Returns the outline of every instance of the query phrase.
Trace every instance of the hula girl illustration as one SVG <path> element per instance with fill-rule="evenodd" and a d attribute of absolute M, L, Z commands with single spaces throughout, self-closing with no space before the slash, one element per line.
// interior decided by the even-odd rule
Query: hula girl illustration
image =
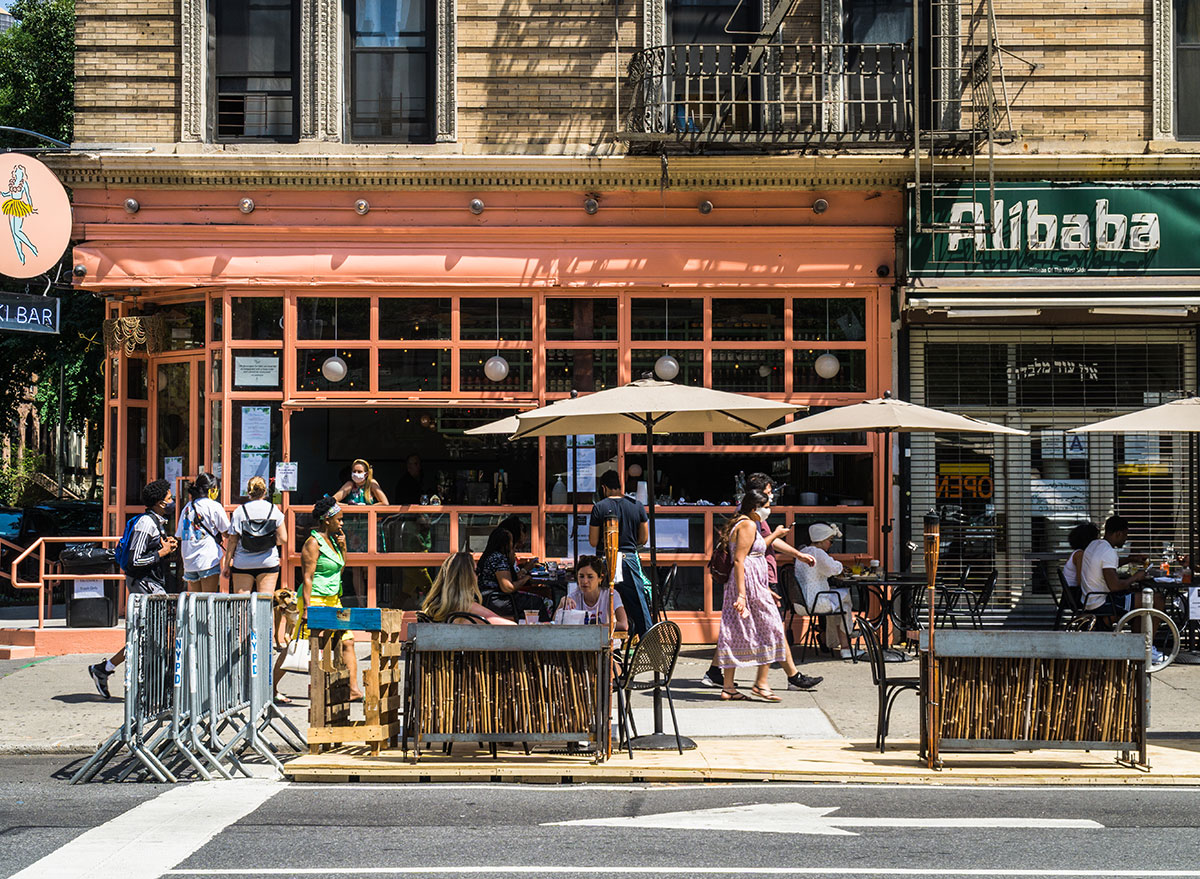
<path fill-rule="evenodd" d="M 15 165 L 6 191 L 0 191 L 0 196 L 3 200 L 0 210 L 8 219 L 13 242 L 19 259 L 22 264 L 26 263 L 25 247 L 36 257 L 38 253 L 37 249 L 23 231 L 24 218 L 37 212 L 33 204 L 25 166 Z"/>

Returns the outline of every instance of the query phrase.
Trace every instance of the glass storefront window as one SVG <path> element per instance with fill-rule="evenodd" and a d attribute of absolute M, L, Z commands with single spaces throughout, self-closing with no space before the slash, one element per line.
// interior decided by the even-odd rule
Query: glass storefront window
<path fill-rule="evenodd" d="M 451 349 L 438 348 L 434 349 L 423 348 L 419 349 L 379 349 L 379 391 L 449 391 L 451 387 Z"/>
<path fill-rule="evenodd" d="M 120 384 L 119 379 L 120 358 L 112 357 L 107 361 L 108 377 L 108 394 L 109 398 L 114 400 L 119 397 Z"/>
<path fill-rule="evenodd" d="M 485 548 L 490 534 L 509 515 L 503 511 L 495 513 L 459 513 L 458 526 L 459 550 L 478 554 Z M 523 523 L 525 537 L 521 544 L 516 547 L 517 554 L 529 553 L 532 516 L 528 514 L 518 514 L 517 518 Z"/>
<path fill-rule="evenodd" d="M 214 394 L 219 394 L 223 392 L 222 360 L 222 355 L 220 350 L 211 351 L 211 392 Z"/>
<path fill-rule="evenodd" d="M 205 304 L 202 302 L 173 304 L 161 306 L 147 306 L 144 310 L 146 314 L 161 316 L 165 324 L 164 350 L 173 351 L 203 348 L 205 344 Z"/>
<path fill-rule="evenodd" d="M 190 444 L 192 424 L 191 387 L 191 362 L 160 362 L 157 367 L 157 472 L 161 478 L 168 471 L 167 458 L 179 458 L 181 474 L 188 475 L 195 472 L 190 453 Z"/>
<path fill-rule="evenodd" d="M 844 298 L 795 298 L 793 302 L 793 338 L 797 341 L 864 341 L 866 337 L 866 299 Z"/>
<path fill-rule="evenodd" d="M 532 391 L 532 352 L 527 349 L 506 349 L 499 352 L 508 362 L 509 368 L 507 377 L 502 381 L 494 382 L 485 375 L 484 368 L 486 361 L 497 354 L 496 349 L 471 350 L 465 349 L 460 352 L 460 387 L 462 391 L 482 392 L 493 391 Z"/>
<path fill-rule="evenodd" d="M 387 340 L 400 340 L 451 339 L 451 300 L 447 298 L 430 299 L 381 297 L 379 301 L 379 338 Z"/>
<path fill-rule="evenodd" d="M 784 354 L 782 350 L 741 349 L 737 350 L 713 350 L 712 355 L 712 388 L 720 390 L 758 394 L 769 393 L 782 393 L 784 389 Z"/>
<path fill-rule="evenodd" d="M 679 565 L 676 570 L 676 578 L 671 590 L 671 598 L 666 607 L 666 611 L 702 611 L 704 607 L 704 565 Z M 663 583 L 672 568 L 663 568 L 659 583 Z M 721 604 L 718 600 L 713 606 L 719 612 Z"/>
<path fill-rule="evenodd" d="M 116 505 L 116 482 L 117 476 L 119 413 L 117 408 L 113 407 L 109 411 L 109 430 L 107 464 L 107 469 L 104 480 L 108 487 L 108 505 Z"/>
<path fill-rule="evenodd" d="M 784 301 L 780 299 L 713 299 L 712 304 L 712 337 L 714 341 L 782 341 L 784 337 Z"/>
<path fill-rule="evenodd" d="M 703 299 L 669 299 L 658 297 L 654 298 L 635 298 L 631 300 L 631 338 L 635 340 L 656 340 L 699 341 L 703 339 Z"/>
<path fill-rule="evenodd" d="M 211 472 L 219 478 L 223 476 L 223 463 L 224 459 L 223 452 L 223 405 L 221 399 L 215 399 L 210 402 L 211 408 Z"/>
<path fill-rule="evenodd" d="M 138 357 L 126 357 L 124 359 L 127 382 L 126 383 L 128 398 L 134 400 L 148 400 L 148 368 L 146 360 Z"/>
<path fill-rule="evenodd" d="M 450 516 L 445 513 L 423 513 L 399 513 L 378 517 L 377 549 L 382 553 L 450 553 Z"/>
<path fill-rule="evenodd" d="M 283 338 L 283 299 L 278 297 L 232 297 L 231 302 L 232 326 L 231 338 L 235 340 L 279 340 Z M 214 302 L 214 308 L 219 307 L 220 302 Z"/>
<path fill-rule="evenodd" d="M 491 298 L 462 297 L 459 305 L 460 337 L 466 339 L 503 341 L 518 340 L 528 340 L 532 338 L 532 298 Z"/>
<path fill-rule="evenodd" d="M 332 297 L 302 297 L 297 299 L 297 339 L 335 340 L 365 340 L 370 338 L 370 300 L 366 298 Z"/>
<path fill-rule="evenodd" d="M 601 434 L 593 437 L 585 436 L 579 437 L 578 461 L 573 475 L 569 447 L 573 440 L 569 437 L 547 437 L 545 442 L 546 476 L 545 496 L 547 503 L 558 503 L 553 499 L 556 494 L 570 504 L 570 490 L 578 478 L 577 504 L 589 507 L 597 495 L 598 487 L 596 481 L 599 476 L 618 465 L 618 436 Z M 562 481 L 562 489 L 556 489 L 558 481 Z"/>
<path fill-rule="evenodd" d="M 210 300 L 210 342 L 213 344 L 218 344 L 224 341 L 223 299 L 215 297 Z"/>
<path fill-rule="evenodd" d="M 376 568 L 376 598 L 378 607 L 412 611 L 420 608 L 438 572 L 440 566 L 396 566 Z"/>
<path fill-rule="evenodd" d="M 793 392 L 798 394 L 842 392 L 865 393 L 867 385 L 866 354 L 865 350 L 836 350 L 829 352 L 835 355 L 841 364 L 837 374 L 829 379 L 822 378 L 815 370 L 815 360 L 827 351 L 821 350 L 807 350 L 797 349 L 793 351 L 794 365 Z"/>
<path fill-rule="evenodd" d="M 546 354 L 546 390 L 551 393 L 572 391 L 591 392 L 617 386 L 619 353 L 616 349 L 547 349 Z"/>
<path fill-rule="evenodd" d="M 679 362 L 679 373 L 673 381 L 678 384 L 684 384 L 703 387 L 703 350 L 665 350 L 661 348 L 654 349 L 636 349 L 631 352 L 631 375 L 634 381 L 649 373 L 653 375 L 655 364 L 659 358 L 668 353 Z"/>
<path fill-rule="evenodd" d="M 297 389 L 301 391 L 368 391 L 369 365 L 370 351 L 366 349 L 339 349 L 302 349 L 297 351 Z M 335 383 L 327 380 L 322 373 L 322 366 L 327 359 L 336 354 L 347 363 L 347 375 L 340 381 Z"/>
<path fill-rule="evenodd" d="M 233 374 L 232 390 L 279 390 L 282 386 L 282 351 L 278 349 L 238 349 L 232 352 Z M 214 360 L 214 366 L 220 361 Z"/>
<path fill-rule="evenodd" d="M 282 451 L 282 421 L 278 402 L 240 400 L 233 403 L 231 427 L 231 466 L 235 467 L 230 489 L 239 497 L 244 496 L 249 479 L 254 476 L 261 476 L 270 483 L 273 476 L 272 462 L 280 460 Z"/>
<path fill-rule="evenodd" d="M 127 506 L 137 507 L 141 505 L 141 492 L 147 481 L 148 423 L 148 409 L 140 407 L 127 407 L 126 412 L 126 459 L 125 463 L 126 477 L 125 500 Z"/>
<path fill-rule="evenodd" d="M 618 337 L 618 306 L 616 298 L 547 298 L 546 303 L 547 329 L 547 339 L 558 340 L 601 341 L 616 341 Z"/>

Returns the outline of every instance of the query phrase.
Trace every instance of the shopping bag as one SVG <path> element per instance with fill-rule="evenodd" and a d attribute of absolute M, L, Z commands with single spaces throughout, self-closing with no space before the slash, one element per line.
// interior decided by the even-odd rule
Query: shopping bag
<path fill-rule="evenodd" d="M 310 642 L 306 639 L 297 638 L 290 641 L 287 646 L 281 670 L 308 674 L 310 668 Z"/>

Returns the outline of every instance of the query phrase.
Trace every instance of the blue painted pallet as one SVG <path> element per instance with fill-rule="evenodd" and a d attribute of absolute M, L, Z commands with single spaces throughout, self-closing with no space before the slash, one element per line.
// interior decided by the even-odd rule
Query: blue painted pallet
<path fill-rule="evenodd" d="M 380 608 L 338 608 L 314 606 L 307 609 L 307 625 L 310 630 L 337 630 L 382 631 L 382 613 Z"/>

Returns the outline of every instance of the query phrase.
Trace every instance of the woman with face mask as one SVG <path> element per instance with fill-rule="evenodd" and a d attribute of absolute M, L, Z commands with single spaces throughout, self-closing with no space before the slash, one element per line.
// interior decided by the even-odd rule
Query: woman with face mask
<path fill-rule="evenodd" d="M 372 466 L 365 459 L 356 459 L 352 464 L 350 477 L 333 496 L 337 502 L 352 505 L 388 505 L 388 500 L 374 476 Z"/>
<path fill-rule="evenodd" d="M 720 699 L 724 701 L 746 700 L 734 680 L 736 669 L 743 667 L 756 667 L 756 677 L 750 692 L 761 701 L 776 703 L 782 701 L 766 683 L 770 665 L 777 662 L 783 665 L 787 675 L 788 689 L 812 689 L 812 682 L 801 675 L 793 662 L 779 614 L 768 586 L 768 575 L 765 554 L 770 545 L 788 533 L 790 526 L 777 526 L 766 539 L 759 533 L 758 522 L 767 521 L 771 512 L 767 495 L 761 490 L 751 488 L 746 491 L 738 512 L 730 522 L 726 534 L 732 560 L 731 574 L 725 585 L 716 664 L 723 671 L 724 683 Z"/>

